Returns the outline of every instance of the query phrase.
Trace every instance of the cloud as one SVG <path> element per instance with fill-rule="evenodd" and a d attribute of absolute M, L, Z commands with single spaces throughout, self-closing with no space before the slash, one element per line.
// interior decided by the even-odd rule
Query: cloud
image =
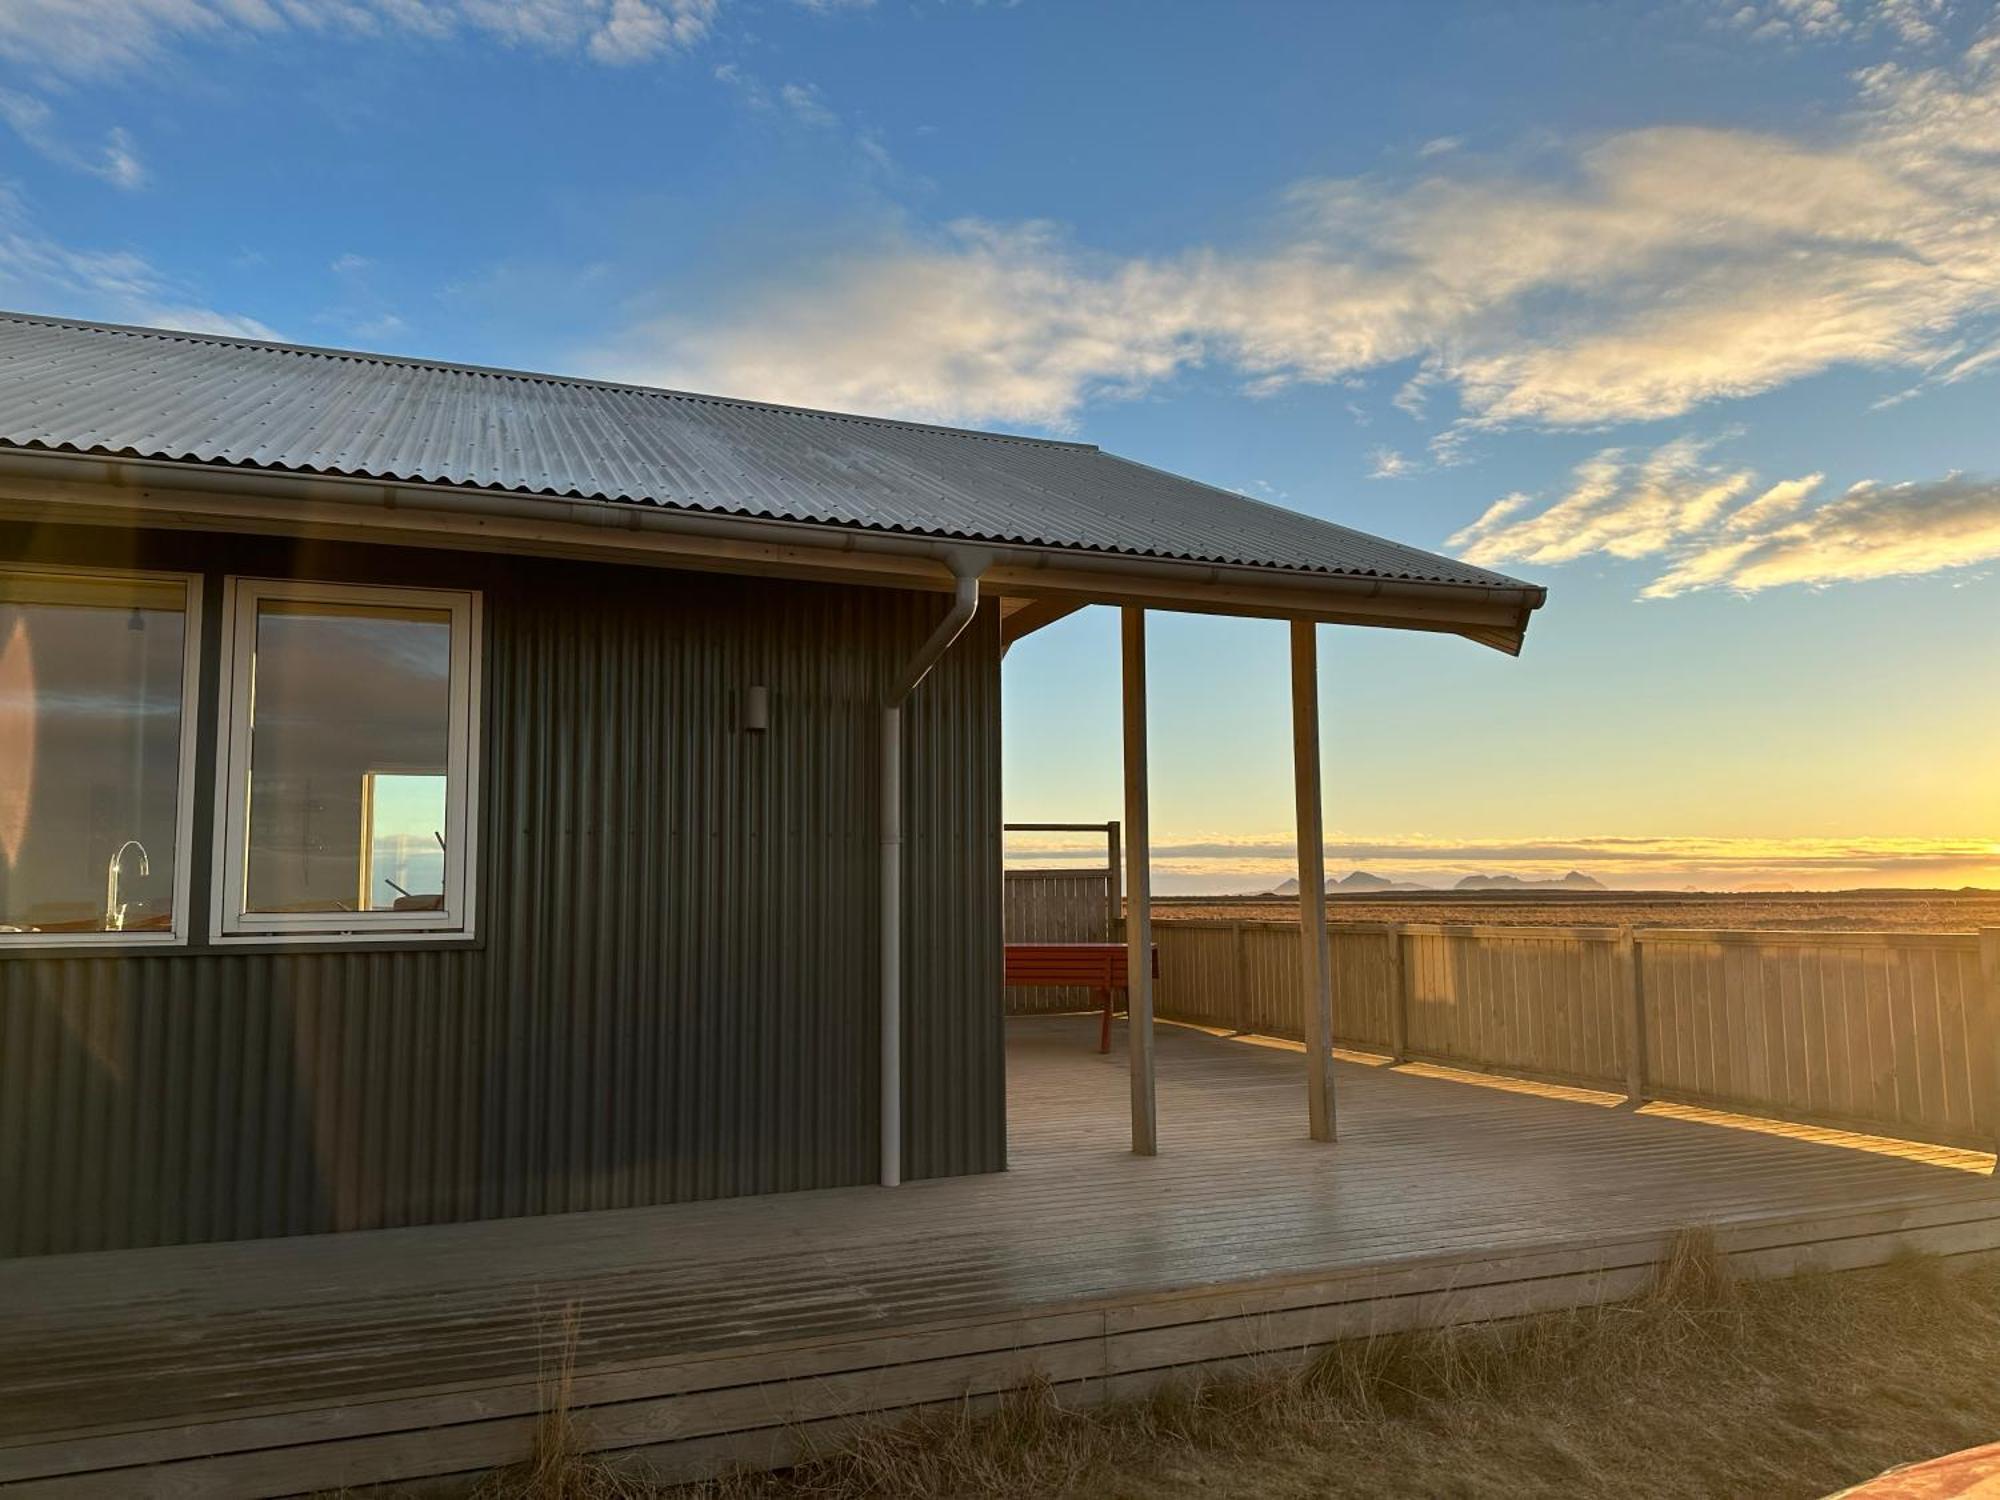
<path fill-rule="evenodd" d="M 1856 485 L 1836 498 L 1814 501 L 1825 480 L 1817 473 L 1757 488 L 1754 472 L 1715 464 L 1708 455 L 1715 443 L 1683 438 L 1639 457 L 1617 447 L 1603 450 L 1575 468 L 1569 490 L 1551 502 L 1515 492 L 1501 499 L 1450 540 L 1471 561 L 1487 565 L 1521 562 L 1557 565 L 1595 554 L 1627 559 L 1662 557 L 1668 566 L 1640 590 L 1644 598 L 1663 598 L 1716 587 L 1748 594 L 1786 585 L 1823 585 L 1943 572 L 2000 559 L 2000 482 L 1956 476 L 1920 483 Z"/>
<path fill-rule="evenodd" d="M 2000 880 L 2000 838 L 1791 837 L 1598 835 L 1507 838 L 1459 838 L 1418 834 L 1378 837 L 1330 832 L 1326 852 L 1332 874 L 1359 867 L 1387 876 L 1445 886 L 1464 873 L 1510 872 L 1529 878 L 1551 878 L 1579 868 L 1617 887 L 1820 888 L 1891 885 L 1953 885 Z M 1181 877 L 1176 884 L 1243 889 L 1275 882 L 1296 873 L 1296 843 L 1287 835 L 1179 836 L 1169 833 L 1151 846 L 1155 869 Z M 1007 862 L 1015 867 L 1102 863 L 1103 842 L 1014 835 L 1006 843 Z"/>
<path fill-rule="evenodd" d="M 1697 589 L 1721 586 L 1748 593 L 1790 584 L 1820 585 L 1926 574 L 2000 560 L 2000 481 L 1953 476 L 1939 480 L 1890 486 L 1860 485 L 1838 498 L 1798 513 L 1795 519 L 1751 528 L 1744 539 L 1716 538 L 1685 555 L 1643 591 L 1647 597 L 1667 597 Z"/>
<path fill-rule="evenodd" d="M 1551 503 L 1540 505 L 1522 493 L 1508 494 L 1449 540 L 1470 561 L 1501 560 L 1556 566 L 1597 552 L 1627 559 L 1659 554 L 1690 537 L 1705 534 L 1717 525 L 1726 509 L 1747 492 L 1755 479 L 1751 470 L 1722 471 L 1706 459 L 1713 442 L 1682 438 L 1638 457 L 1621 448 L 1606 448 L 1574 468 L 1571 489 Z"/>
<path fill-rule="evenodd" d="M 257 318 L 205 306 L 191 289 L 130 250 L 81 248 L 65 245 L 40 232 L 17 201 L 0 194 L 0 305 L 41 308 L 74 316 L 262 339 L 276 339 L 280 336 Z"/>
<path fill-rule="evenodd" d="M 579 53 L 608 64 L 632 63 L 693 46 L 709 34 L 720 0 L 9 0 L 0 7 L 0 55 L 73 75 L 131 71 L 179 43 L 304 32 L 369 36 L 402 33 L 438 39 L 467 31 L 551 53 Z"/>
<path fill-rule="evenodd" d="M 76 147 L 56 130 L 53 112 L 45 100 L 17 90 L 0 88 L 0 118 L 25 144 L 56 164 L 93 175 L 119 188 L 133 189 L 143 185 L 146 174 L 130 135 L 123 127 L 115 127 L 107 132 L 103 145 L 93 152 Z"/>
<path fill-rule="evenodd" d="M 1369 453 L 1370 467 L 1368 478 L 1377 479 L 1393 479 L 1406 477 L 1415 471 L 1416 466 L 1400 452 L 1387 446 L 1378 446 Z"/>
<path fill-rule="evenodd" d="M 1759 41 L 1793 44 L 1845 41 L 1883 33 L 1906 46 L 1926 46 L 1940 40 L 1942 24 L 1951 17 L 1952 7 L 1947 0 L 1763 0 L 1759 3 L 1724 0 L 1722 23 Z"/>
<path fill-rule="evenodd" d="M 837 116 L 826 105 L 818 87 L 808 84 L 788 83 L 781 86 L 779 96 L 785 107 L 802 123 L 823 128 L 833 127 L 838 121 Z"/>
<path fill-rule="evenodd" d="M 1632 130 L 1574 143 L 1518 166 L 1453 151 L 1423 162 L 1417 174 L 1295 183 L 1262 246 L 1135 258 L 1093 253 L 1052 225 L 959 221 L 931 233 L 897 231 L 686 317 L 642 326 L 601 357 L 620 374 L 696 388 L 953 420 L 1068 424 L 1089 400 L 1138 393 L 1199 366 L 1231 370 L 1252 395 L 1402 366 L 1416 369 L 1396 401 L 1414 416 L 1441 407 L 1438 457 L 1448 460 L 1470 432 L 1512 425 L 1572 428 L 1668 417 L 1847 365 L 1926 374 L 1951 368 L 2000 308 L 2000 42 L 1932 68 L 1880 64 L 1859 74 L 1851 110 L 1814 139 L 1681 125 Z"/>
<path fill-rule="evenodd" d="M 734 91 L 743 104 L 752 111 L 804 127 L 808 132 L 824 133 L 843 139 L 870 170 L 886 178 L 900 178 L 902 172 L 877 129 L 845 121 L 815 84 L 789 81 L 774 88 L 733 62 L 718 65 L 712 70 L 715 79 Z"/>
<path fill-rule="evenodd" d="M 1068 419 L 1083 391 L 1134 392 L 1168 376 L 1188 359 L 1187 334 L 1154 318 L 1162 288 L 1149 267 L 1134 264 L 1103 273 L 1079 266 L 1047 225 L 1004 228 L 965 220 L 953 226 L 949 244 L 932 251 L 908 246 L 831 266 L 824 280 L 802 280 L 763 298 L 756 318 L 715 327 L 669 319 L 643 325 L 620 347 L 600 352 L 592 362 L 601 370 L 641 382 L 682 385 L 810 405 L 886 410 L 932 420 L 1025 420 L 1058 427 Z"/>

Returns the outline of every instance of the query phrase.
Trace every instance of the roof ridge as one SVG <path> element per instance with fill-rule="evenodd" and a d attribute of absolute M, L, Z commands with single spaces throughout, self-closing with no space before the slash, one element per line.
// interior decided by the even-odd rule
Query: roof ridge
<path fill-rule="evenodd" d="M 816 419 L 931 433 L 962 438 L 1086 452 L 1101 452 L 1096 444 L 807 407 L 595 378 L 431 359 L 327 346 L 316 346 L 183 329 L 117 323 L 0 309 L 0 321 L 80 330 L 95 333 L 209 344 L 299 357 L 346 360 L 402 369 L 448 371 L 488 378 L 628 393 L 663 400 L 684 401 Z"/>

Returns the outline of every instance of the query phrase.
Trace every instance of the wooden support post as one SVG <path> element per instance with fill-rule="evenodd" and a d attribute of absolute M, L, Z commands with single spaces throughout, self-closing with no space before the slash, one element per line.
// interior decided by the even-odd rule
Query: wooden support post
<path fill-rule="evenodd" d="M 1613 965 L 1616 988 L 1626 1019 L 1626 1082 L 1628 1101 L 1634 1108 L 1645 1102 L 1647 1069 L 1644 988 L 1639 947 L 1631 927 L 1622 927 L 1617 937 Z"/>
<path fill-rule="evenodd" d="M 1332 1018 L 1329 939 L 1327 934 L 1315 623 L 1308 620 L 1291 621 L 1291 663 L 1300 894 L 1302 993 L 1310 1138 L 1327 1142 L 1335 1139 L 1335 1117 L 1330 1065 Z"/>
<path fill-rule="evenodd" d="M 1128 955 L 1128 1024 L 1130 1064 L 1132 1151 L 1148 1157 L 1157 1153 L 1156 1092 L 1154 1070 L 1152 939 L 1150 901 L 1145 611 L 1129 604 L 1122 612 L 1124 782 L 1127 908 L 1125 926 Z"/>
<path fill-rule="evenodd" d="M 1994 1134 L 1996 1151 L 1995 1178 L 2000 1180 L 2000 928 L 1982 928 L 1979 934 L 1979 961 L 1984 1003 L 1981 1008 L 1980 1023 L 1986 1035 L 1987 1077 L 1980 1081 L 1988 1107 L 1988 1124 Z"/>
<path fill-rule="evenodd" d="M 1401 924 L 1389 923 L 1384 928 L 1388 946 L 1388 972 L 1387 977 L 1390 1031 L 1390 1050 L 1392 1061 L 1399 1064 L 1408 1060 L 1408 1028 L 1409 990 L 1405 970 Z"/>
<path fill-rule="evenodd" d="M 1108 904 L 1106 942 L 1120 941 L 1123 918 L 1120 822 L 1114 820 L 1106 824 L 1108 885 Z"/>
<path fill-rule="evenodd" d="M 1245 924 L 1240 920 L 1233 923 L 1233 960 L 1235 993 L 1232 1017 L 1237 1032 L 1253 1031 L 1250 979 L 1248 959 L 1247 933 Z"/>

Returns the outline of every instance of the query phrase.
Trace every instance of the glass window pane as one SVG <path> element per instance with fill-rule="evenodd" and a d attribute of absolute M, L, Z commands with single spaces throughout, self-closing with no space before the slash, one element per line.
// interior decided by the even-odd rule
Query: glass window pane
<path fill-rule="evenodd" d="M 161 932 L 173 930 L 186 617 L 186 588 L 178 581 L 105 579 L 0 572 L 0 933 Z"/>
<path fill-rule="evenodd" d="M 264 598 L 258 602 L 253 660 L 245 905 L 247 913 L 318 913 L 438 909 L 445 889 L 444 808 L 450 720 L 450 612 Z"/>
<path fill-rule="evenodd" d="M 371 909 L 436 910 L 442 906 L 446 809 L 446 778 L 440 775 L 370 772 L 363 801 L 367 827 L 362 850 L 367 863 L 363 883 Z"/>

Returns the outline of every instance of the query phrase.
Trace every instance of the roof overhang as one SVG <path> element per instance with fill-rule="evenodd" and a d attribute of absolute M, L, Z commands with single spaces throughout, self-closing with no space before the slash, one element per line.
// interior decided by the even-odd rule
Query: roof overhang
<path fill-rule="evenodd" d="M 1001 600 L 1009 641 L 1087 604 L 1103 604 L 1449 633 L 1516 655 L 1531 613 L 1545 601 L 1544 589 L 1379 579 L 1058 547 L 929 537 L 866 527 L 736 516 L 631 502 L 544 496 L 466 487 L 0 446 L 0 520 L 26 523 L 220 531 L 635 563 L 943 591 L 969 566 L 980 573 L 982 594 Z"/>

